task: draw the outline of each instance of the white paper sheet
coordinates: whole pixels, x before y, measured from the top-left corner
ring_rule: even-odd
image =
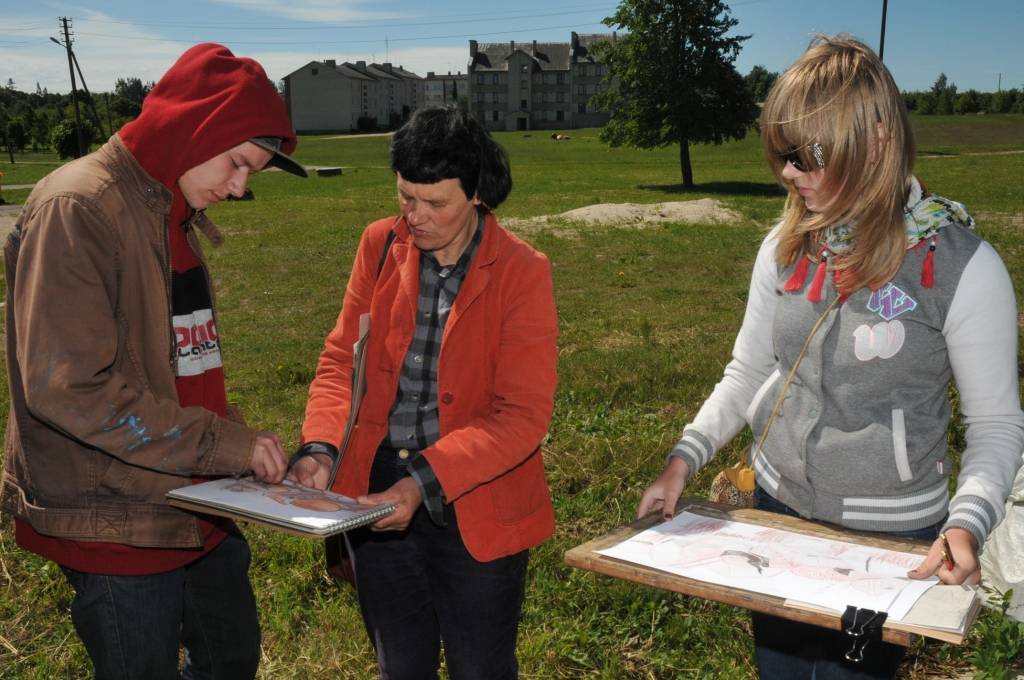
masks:
[[[923,556],[804,535],[783,530],[682,512],[672,520],[656,526],[599,553],[693,579],[804,602],[842,613],[848,605],[889,613],[889,619],[900,620],[924,592],[938,581],[934,579],[920,581],[907,578],[906,573],[920,563]]]

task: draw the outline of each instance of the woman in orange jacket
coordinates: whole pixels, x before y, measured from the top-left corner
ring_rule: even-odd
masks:
[[[365,394],[332,488],[367,503],[395,503],[397,511],[368,528],[349,534],[359,600],[369,637],[376,647],[382,678],[435,678],[442,639],[451,678],[517,678],[515,642],[524,589],[528,550],[553,534],[554,518],[539,445],[549,426],[556,382],[556,314],[548,258],[500,227],[492,211],[506,198],[512,186],[507,157],[476,120],[455,109],[423,109],[394,135],[391,152],[401,214],[372,223],[364,232],[336,326],[327,337],[310,391],[300,449],[293,462],[291,477],[310,486],[327,486],[351,405],[353,343],[358,339],[360,316],[370,314]]]

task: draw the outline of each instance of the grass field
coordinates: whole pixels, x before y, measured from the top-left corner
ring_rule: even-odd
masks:
[[[515,187],[500,216],[523,219],[604,202],[654,202],[714,197],[745,217],[736,225],[663,224],[642,228],[531,229],[526,237],[552,259],[560,321],[560,384],[545,456],[559,524],[556,536],[532,553],[519,650],[523,678],[753,678],[749,621],[744,611],[572,570],[562,564],[563,551],[632,519],[641,490],[661,469],[665,454],[721,374],[744,308],[750,269],[759,241],[782,207],[782,196],[763,163],[756,137],[719,147],[694,147],[695,190],[680,189],[677,149],[642,151],[608,148],[597,139],[598,130],[574,130],[570,141],[554,143],[545,132],[497,134],[511,156]],[[210,211],[228,237],[223,248],[207,251],[217,289],[229,394],[255,426],[279,431],[291,446],[297,441],[307,389],[324,336],[334,323],[360,231],[371,219],[395,213],[394,179],[387,166],[387,137],[357,139],[302,138],[297,157],[307,164],[345,166],[344,176],[303,181],[279,172],[253,178],[255,201],[225,203]],[[317,543],[247,527],[254,554],[252,573],[265,630],[261,678],[374,678],[374,661],[351,590],[335,586],[324,574]],[[1003,254],[1021,296],[1024,267],[1024,116],[919,119],[919,174],[932,190],[965,203],[979,218],[979,231]],[[68,619],[71,591],[55,566],[15,548],[9,519],[0,524],[0,679],[85,677],[89,663]],[[1000,646],[1001,622],[990,614],[966,648],[921,643],[913,647],[904,670],[907,677],[948,676],[971,669],[971,655]],[[33,182],[57,162],[52,158],[35,158],[31,168],[0,163],[5,183]],[[690,491],[700,495],[721,465],[736,459],[745,434],[696,477]],[[7,395],[3,388],[0,415],[7,417]]]

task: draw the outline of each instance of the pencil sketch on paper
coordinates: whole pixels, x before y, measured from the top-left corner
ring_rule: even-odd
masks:
[[[336,512],[343,509],[355,510],[360,508],[351,503],[348,508],[341,499],[326,498],[324,492],[315,489],[309,488],[287,481],[277,484],[269,484],[257,482],[249,479],[235,479],[225,486],[225,490],[238,493],[251,493],[271,500],[282,505],[292,506],[306,510],[325,513]]]
[[[907,578],[906,573],[921,561],[922,556],[799,534],[788,531],[683,512],[670,521],[644,531],[621,543],[598,553],[698,580],[808,603],[842,612],[849,604],[878,611],[888,611],[890,618],[897,619],[905,615],[913,604],[935,581],[918,581]]]

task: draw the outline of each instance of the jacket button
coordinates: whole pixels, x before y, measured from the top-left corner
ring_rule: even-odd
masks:
[[[410,454],[409,450],[404,448],[398,451],[398,457],[403,460],[408,459]]]
[[[450,392],[444,392],[441,397],[442,403],[446,404],[450,404],[454,402],[455,396]]]

